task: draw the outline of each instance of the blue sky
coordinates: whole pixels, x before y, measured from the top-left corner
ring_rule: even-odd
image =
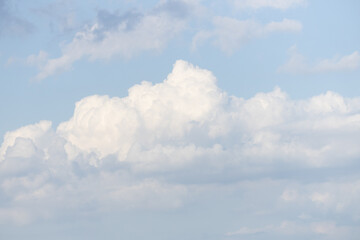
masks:
[[[353,0],[337,1],[285,0],[228,0],[224,1],[178,0],[143,1],[131,0],[80,1],[62,0],[44,1],[0,0],[0,134],[3,138],[0,151],[0,235],[7,239],[99,239],[106,235],[108,239],[352,239],[359,235],[360,217],[359,139],[360,133],[360,30],[360,2]]]

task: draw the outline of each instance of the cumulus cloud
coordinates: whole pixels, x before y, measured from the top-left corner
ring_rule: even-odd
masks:
[[[23,127],[11,132],[7,132],[4,137],[4,141],[1,146],[0,151],[0,160],[4,160],[5,155],[7,151],[8,151],[15,145],[17,140],[22,141],[28,140],[32,143],[38,143],[42,142],[38,139],[41,138],[51,127],[51,122],[47,121],[42,121],[38,123],[33,125],[30,125]],[[18,154],[25,154],[30,151],[19,151]],[[30,148],[32,147],[28,148],[31,152]]]
[[[360,98],[345,98],[338,94],[329,92],[304,100],[293,100],[279,88],[267,93],[259,93],[248,99],[231,96],[217,87],[216,79],[211,72],[179,60],[165,81],[157,84],[143,82],[130,88],[128,96],[121,98],[95,95],[84,98],[76,103],[73,116],[55,128],[47,120],[6,133],[0,149],[0,223],[29,224],[44,219],[51,219],[72,214],[99,215],[141,209],[161,210],[182,208],[191,202],[222,196],[237,200],[223,206],[225,212],[243,211],[240,215],[253,225],[239,226],[238,230],[229,229],[223,233],[229,237],[240,235],[273,234],[281,236],[314,236],[324,234],[334,238],[347,237],[356,232],[356,219],[360,219],[360,210],[357,205],[360,197],[358,174],[352,170],[358,166],[360,133]],[[330,220],[324,218],[324,212],[342,216],[335,216]],[[344,179],[343,171],[349,173]],[[263,223],[258,223],[259,215]]]
[[[245,9],[249,8],[253,9],[266,8],[272,8],[284,10],[289,8],[306,5],[307,1],[305,0],[233,0],[233,5],[239,9]]]
[[[163,142],[180,139],[190,132],[194,126],[203,125],[217,114],[216,109],[224,99],[224,94],[217,87],[215,83],[215,77],[208,71],[194,68],[185,62],[180,61],[175,64],[173,71],[163,83],[153,85],[148,82],[144,82],[129,89],[129,96],[125,98],[110,98],[106,96],[90,96],[77,103],[73,118],[59,126],[57,131],[74,146],[86,152],[96,152],[100,158],[110,154],[119,153],[120,159],[125,158],[131,147],[135,144],[151,144],[159,141]],[[96,128],[92,128],[92,124],[96,124]],[[99,138],[104,133],[104,138]]]
[[[250,40],[262,37],[272,33],[279,32],[300,32],[302,29],[302,24],[296,20],[286,19],[286,18],[279,22],[270,22],[266,24],[261,24],[253,20],[244,20],[242,21],[235,19],[227,17],[215,17],[213,21],[214,29],[209,31],[204,30],[197,33],[193,39],[193,49],[196,49],[198,45],[202,44],[205,41],[212,39],[213,44],[217,46],[224,52],[230,54],[237,50]]]
[[[290,57],[285,64],[278,68],[278,72],[290,73],[299,74],[307,74],[320,73],[342,71],[350,71],[358,69],[360,66],[360,55],[358,51],[353,52],[352,54],[343,56],[336,56],[330,59],[322,59],[314,63],[309,63],[305,56],[297,52],[296,46],[294,46],[289,49],[289,53]]]

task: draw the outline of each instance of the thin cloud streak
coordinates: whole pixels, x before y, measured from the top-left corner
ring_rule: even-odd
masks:
[[[192,43],[192,49],[194,50],[198,48],[201,44],[210,40],[214,45],[218,47],[224,52],[230,55],[240,48],[248,42],[254,39],[260,38],[274,33],[281,32],[285,32],[296,33],[301,32],[302,28],[302,24],[298,21],[284,18],[282,21],[276,22],[270,22],[264,25],[257,22],[253,20],[245,20],[241,21],[233,18],[225,17],[215,17],[213,20],[214,29],[207,31],[203,30],[198,32],[194,37]]]
[[[309,74],[324,73],[344,71],[352,71],[360,68],[360,55],[358,51],[354,51],[354,52],[348,55],[342,56],[338,56],[328,59],[322,59],[314,63],[310,63],[302,54],[298,53],[296,46],[292,46],[288,51],[290,56],[286,63],[278,68],[278,72],[282,73],[303,74]]]
[[[300,6],[304,6],[308,3],[307,2],[306,0],[233,0],[233,3],[236,8],[241,9],[252,9],[267,8],[271,8],[285,10],[289,8],[291,8]]]

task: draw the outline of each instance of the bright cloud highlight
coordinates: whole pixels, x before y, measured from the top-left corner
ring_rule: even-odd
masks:
[[[346,177],[340,172],[356,168],[360,154],[360,98],[345,98],[338,94],[330,92],[304,100],[293,100],[277,87],[269,93],[259,93],[249,99],[230,96],[216,86],[216,79],[211,72],[179,59],[165,81],[157,84],[143,82],[130,88],[128,96],[122,98],[94,95],[82,99],[76,104],[73,116],[54,129],[47,120],[6,133],[0,149],[0,189],[2,205],[0,222],[10,224],[32,224],[45,219],[56,219],[62,216],[111,214],[140,209],[159,211],[182,208],[191,203],[208,201],[206,196],[236,196],[241,193],[239,205],[223,206],[241,210],[245,206],[250,206],[242,213],[255,227],[245,225],[222,232],[225,237],[266,233],[280,236],[323,234],[333,237],[349,236],[356,232],[360,211],[356,204],[360,198],[359,181],[353,181],[356,172],[352,171]],[[334,216],[331,223],[322,218],[324,211],[342,216]],[[322,173],[334,171],[334,179],[324,178]],[[262,223],[258,223],[254,217],[264,215]]]

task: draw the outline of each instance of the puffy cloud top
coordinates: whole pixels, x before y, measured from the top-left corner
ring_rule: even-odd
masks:
[[[349,212],[360,197],[358,189],[359,182],[341,178],[335,185],[334,179],[322,184],[316,181],[323,180],[321,171],[335,171],[335,177],[341,173],[333,169],[352,170],[360,156],[360,98],[345,98],[333,91],[303,100],[293,100],[279,88],[267,93],[259,93],[249,99],[230,96],[216,86],[216,79],[210,71],[202,69],[180,59],[175,63],[172,71],[162,83],[143,82],[130,88],[127,96],[122,98],[96,95],[83,98],[76,104],[73,116],[53,130],[50,121],[43,121],[6,133],[0,149],[0,195],[5,207],[0,207],[0,222],[11,222],[15,224],[29,224],[40,219],[53,218],[74,212],[96,212],[100,214],[137,208],[143,209],[180,208],[189,201],[211,193],[246,191],[251,202],[251,196],[260,194],[282,203],[276,209],[281,212],[292,204],[299,204],[306,213],[295,213],[304,217],[309,209],[320,218],[322,211],[340,212],[350,219],[360,216],[359,208]],[[229,231],[227,236],[249,234],[261,231],[287,235],[284,226],[290,223],[284,220],[273,226],[243,227]],[[315,223],[310,221],[301,225],[291,223],[294,228],[299,229],[303,232],[312,231],[313,226],[328,226],[325,222]],[[336,195],[339,191],[342,195],[354,194],[349,201]],[[309,185],[302,185],[301,181],[315,181]],[[333,229],[338,229],[338,225],[332,224]],[[289,176],[286,182],[280,179]],[[274,179],[269,182],[263,178]],[[348,233],[354,231],[349,227]],[[220,184],[226,182],[225,187]]]
[[[57,132],[66,139],[73,146],[87,153],[94,152],[101,158],[111,154],[118,153],[120,159],[124,159],[131,146],[135,143],[150,144],[156,141],[164,141],[181,138],[195,126],[200,126],[214,117],[224,97],[224,93],[219,90],[215,83],[215,78],[209,71],[200,69],[184,61],[177,61],[172,72],[164,82],[154,85],[148,82],[144,82],[129,89],[129,96],[124,98],[101,96],[93,96],[87,97],[76,103],[74,115],[70,120],[59,125]]]

